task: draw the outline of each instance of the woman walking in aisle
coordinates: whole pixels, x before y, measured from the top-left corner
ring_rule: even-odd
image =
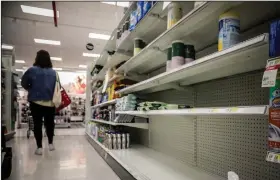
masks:
[[[44,117],[44,125],[46,129],[46,133],[48,138],[49,148],[50,152],[51,151],[55,150],[53,143],[54,130],[55,122],[54,124],[55,111],[55,107],[52,101],[55,87],[56,79],[56,72],[52,68],[52,64],[49,53],[44,50],[39,50],[32,68],[31,66],[23,75],[21,83],[22,87],[28,91],[28,100],[30,104],[30,108],[34,123],[34,133],[37,145],[37,150],[36,148],[35,154],[42,155],[42,122]]]

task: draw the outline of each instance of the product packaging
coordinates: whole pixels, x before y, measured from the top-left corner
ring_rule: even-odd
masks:
[[[271,23],[270,24],[269,42],[269,56],[272,58],[280,56],[280,19],[278,19],[276,20]]]
[[[144,1],[143,8],[143,16],[145,16],[148,11],[149,11],[152,6],[152,2],[150,1]]]
[[[239,18],[237,14],[231,12],[227,12],[227,13],[222,14],[219,19],[219,27],[218,46],[218,51],[221,51],[230,47],[238,43],[239,43],[240,31],[240,22]]]
[[[129,30],[132,31],[134,30],[137,23],[137,11],[135,10],[136,11],[132,11],[130,17]]]
[[[144,2],[145,1],[138,1],[137,4],[137,11],[136,9],[137,13],[137,23],[139,23],[142,18],[143,18],[144,14],[143,10]]]
[[[262,87],[269,87],[269,114],[268,141],[269,150],[275,152],[280,152],[280,70],[279,72],[280,64],[280,58],[269,59],[268,61],[266,69],[264,73],[262,83]]]

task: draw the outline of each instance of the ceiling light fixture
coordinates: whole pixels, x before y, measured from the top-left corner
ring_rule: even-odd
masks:
[[[16,71],[21,72],[25,71],[22,69],[16,69]]]
[[[19,63],[24,64],[26,62],[23,60],[15,60],[15,63]]]
[[[56,70],[61,71],[63,69],[61,68],[53,68],[53,70]]]
[[[83,53],[83,56],[88,57],[100,57],[100,54],[96,54],[88,53]]]
[[[117,2],[117,6],[125,7],[129,7],[129,2]]]
[[[87,68],[87,65],[79,65],[80,68]]]
[[[14,47],[10,45],[4,45],[4,44],[1,46],[3,50],[4,49],[12,50]]]
[[[50,57],[51,60],[58,61],[62,61],[62,58],[60,57]]]
[[[110,39],[110,36],[105,34],[91,33],[89,33],[89,38],[97,39],[108,40]]]
[[[52,9],[41,8],[29,6],[23,5],[21,5],[21,8],[24,13],[27,13],[37,15],[45,16],[50,17],[54,17],[54,13]],[[59,16],[59,11],[57,11],[57,19]]]
[[[61,42],[59,41],[52,40],[38,39],[34,38],[36,39],[34,39],[35,43],[45,44],[54,45],[61,45]]]
[[[116,5],[122,7],[129,7],[129,2],[110,2],[109,2],[104,1],[100,3],[103,3],[111,5]]]

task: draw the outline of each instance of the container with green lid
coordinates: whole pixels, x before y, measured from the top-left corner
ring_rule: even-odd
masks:
[[[144,41],[143,40],[139,38],[135,38],[134,41],[134,56],[138,54],[145,46],[146,45]]]
[[[184,41],[177,40],[172,42],[172,54],[171,67],[172,69],[177,68],[185,64],[185,46],[183,42]]]
[[[186,44],[185,47],[185,63],[187,63],[191,62],[195,60],[195,50],[193,45]]]
[[[167,50],[167,58],[166,67],[166,71],[167,71],[171,70],[171,66],[172,54],[172,47],[170,46]]]

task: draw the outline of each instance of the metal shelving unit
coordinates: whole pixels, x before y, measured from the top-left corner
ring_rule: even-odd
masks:
[[[17,107],[16,107],[14,102],[16,99],[15,87],[14,76],[17,75],[13,70],[14,70],[15,53],[15,49],[10,50],[6,50],[2,49],[1,66],[1,77],[4,81],[4,86],[3,88],[1,83],[1,94],[2,98],[1,109],[1,123],[3,127],[3,125],[7,128],[7,132],[5,135],[7,140],[13,137],[15,133],[15,124],[17,117],[16,118],[17,111]]]
[[[227,171],[235,171],[241,179],[252,180],[280,180],[280,168],[278,164],[269,162],[265,158],[267,151],[268,101],[268,89],[261,88],[262,75],[268,58],[268,24],[270,20],[280,16],[280,2],[209,2],[203,3],[194,9],[193,2],[181,2],[184,6],[185,12],[182,18],[170,29],[160,32],[154,32],[156,28],[149,29],[153,17],[156,21],[165,17],[166,13],[159,9],[163,2],[158,2],[140,22],[136,27],[119,46],[111,50],[119,50],[132,51],[132,38],[139,35],[144,37],[150,31],[154,33],[151,37],[149,44],[136,55],[131,57],[117,69],[115,73],[144,75],[147,79],[118,91],[122,95],[133,93],[140,95],[149,101],[160,101],[172,104],[185,104],[195,108],[174,110],[128,111],[117,111],[116,114],[136,116],[150,118],[146,128],[136,129],[134,137],[138,138],[138,144],[132,144],[131,149],[119,150],[109,150],[88,133],[88,140],[113,169],[118,164],[115,173],[122,167],[137,180],[180,179],[196,180],[227,179]],[[234,11],[240,15],[241,27],[241,39],[240,43],[217,53],[218,20],[220,15],[229,10]],[[165,73],[164,67],[167,58],[165,50],[171,45],[173,40],[182,40],[195,46],[197,60]],[[88,104],[87,120],[117,126],[123,124],[100,120],[92,119],[90,111],[92,107]],[[105,75],[105,68],[98,76]],[[106,63],[108,68],[115,64]],[[90,97],[89,89],[86,95]],[[88,79],[92,78],[88,72]],[[186,10],[185,6],[192,7]],[[113,55],[111,60],[115,60]]]

